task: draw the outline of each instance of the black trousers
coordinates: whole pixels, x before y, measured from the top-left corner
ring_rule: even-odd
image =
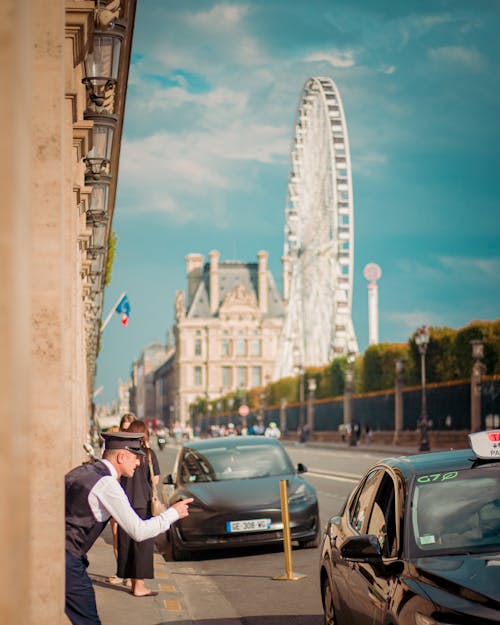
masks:
[[[139,579],[154,579],[154,570],[153,559],[155,538],[147,539],[140,542],[135,541],[118,525],[118,547],[117,570],[117,576],[122,578]],[[147,509],[134,509],[140,518],[147,519],[151,517],[150,507]]]
[[[97,612],[94,588],[87,572],[88,562],[86,556],[78,557],[66,552],[66,591],[65,610],[66,614],[73,625],[102,625]]]

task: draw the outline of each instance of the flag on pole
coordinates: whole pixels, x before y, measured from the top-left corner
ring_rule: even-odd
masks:
[[[94,391],[93,396],[95,398],[99,395],[103,393],[105,387],[101,386]]]
[[[121,318],[121,322],[123,326],[127,327],[131,308],[129,300],[127,294],[124,294],[116,306],[115,311],[120,314]]]

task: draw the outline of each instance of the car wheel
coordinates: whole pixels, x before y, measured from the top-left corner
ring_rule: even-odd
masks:
[[[304,548],[315,548],[319,546],[320,542],[320,536],[318,532],[315,537],[313,539],[309,540],[299,541],[299,548],[303,549]]]
[[[324,620],[324,625],[337,625],[337,624],[333,602],[333,596],[331,587],[330,582],[327,576],[326,576],[323,582],[323,598]]]
[[[172,537],[171,539],[172,557],[174,561],[181,561],[190,560],[191,558],[190,552],[186,550],[181,548],[177,545],[176,540]]]

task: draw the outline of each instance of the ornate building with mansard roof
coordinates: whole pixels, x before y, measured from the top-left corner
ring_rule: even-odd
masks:
[[[264,385],[272,377],[284,315],[284,303],[268,266],[268,252],[259,251],[257,264],[237,261],[220,261],[220,253],[215,250],[209,253],[209,262],[205,263],[202,254],[190,254],[186,257],[187,267],[187,292],[178,291],[176,295],[174,332],[176,352],[175,361],[175,415],[183,423],[189,419],[189,406],[200,398],[212,399],[232,391],[243,390]]]

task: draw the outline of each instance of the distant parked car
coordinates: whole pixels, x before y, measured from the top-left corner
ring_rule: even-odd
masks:
[[[194,501],[190,506],[190,516],[175,523],[167,533],[172,545],[173,557],[178,560],[188,558],[192,553],[202,550],[281,543],[283,536],[279,481],[287,479],[288,485],[291,537],[302,547],[314,547],[319,545],[319,516],[316,490],[300,475],[307,470],[301,463],[295,468],[285,449],[277,439],[251,436],[239,436],[184,442],[178,453],[172,474],[165,479],[168,503],[172,504],[182,498],[192,497]]]
[[[327,524],[322,541],[320,568],[320,578],[325,625],[455,625],[500,623],[500,430],[470,434],[472,449],[386,459],[369,470],[352,493],[338,516],[333,516]]]

